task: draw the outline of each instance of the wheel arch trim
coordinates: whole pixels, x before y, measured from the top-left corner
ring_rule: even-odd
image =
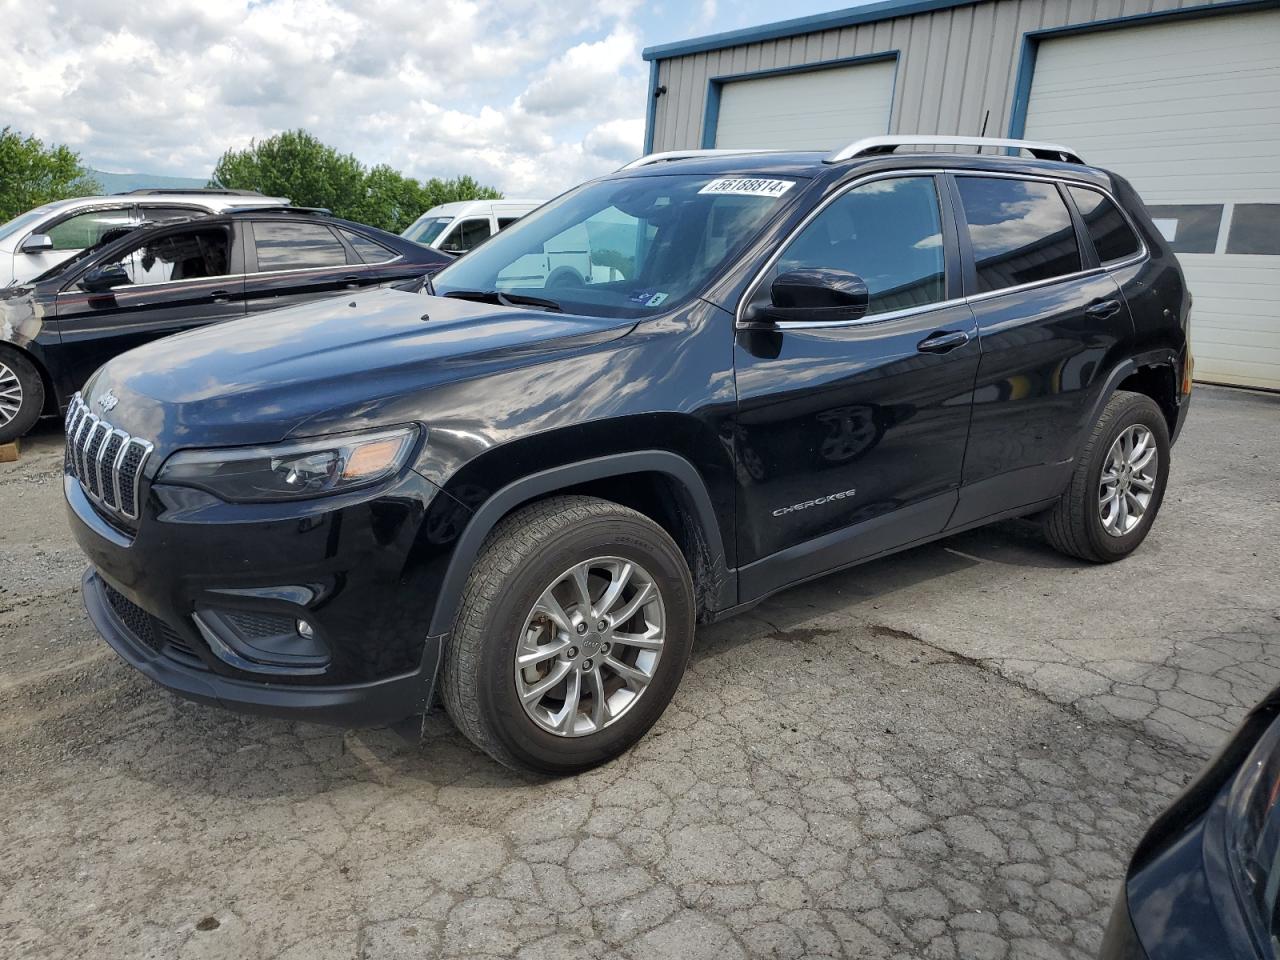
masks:
[[[682,456],[666,450],[645,450],[610,455],[549,468],[518,479],[499,489],[475,510],[459,538],[448,564],[433,611],[429,633],[434,636],[451,632],[468,578],[485,540],[501,519],[513,510],[538,498],[588,482],[633,474],[659,473],[674,481],[686,496],[699,524],[700,532],[711,555],[712,575],[717,587],[719,606],[733,606],[737,601],[737,576],[726,566],[724,546],[716,513],[705,482],[695,466]]]
[[[1178,359],[1174,351],[1166,349],[1157,349],[1125,358],[1115,365],[1109,372],[1093,403],[1088,409],[1085,416],[1078,425],[1070,450],[1077,451],[1085,433],[1101,416],[1104,408],[1124,380],[1146,368],[1161,367],[1169,367],[1176,375]]]

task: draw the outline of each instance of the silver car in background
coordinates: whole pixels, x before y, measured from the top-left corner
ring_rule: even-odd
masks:
[[[188,218],[240,207],[288,205],[289,199],[281,197],[269,197],[253,191],[213,189],[185,189],[179,190],[142,189],[115,195],[78,198],[52,202],[33,209],[0,226],[0,287],[22,283],[48,271],[99,241],[107,231],[139,225],[144,222]]]

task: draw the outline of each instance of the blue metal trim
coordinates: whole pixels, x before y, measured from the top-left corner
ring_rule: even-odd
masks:
[[[651,61],[650,66],[646,112],[646,119],[643,150],[642,156],[653,152],[653,143],[655,128],[658,79],[658,61]]]
[[[881,0],[860,6],[711,35],[647,47],[642,52],[643,59],[651,61],[768,40],[833,29],[899,17],[975,4],[986,0]]]
[[[1165,20],[1202,18],[1227,13],[1236,13],[1280,7],[1280,0],[1228,0],[1224,2],[1124,16],[1026,32],[1023,36],[1011,110],[1008,137],[1021,139],[1024,135],[1038,47],[1042,40],[1087,33],[1120,29],[1146,22]]]
[[[886,134],[892,123],[893,101],[896,91],[900,51],[894,49],[875,53],[811,63],[793,65],[712,77],[708,79],[708,83],[701,138],[701,146],[706,149],[714,148],[718,122],[721,95],[724,84],[745,80],[809,72],[892,60],[896,64]],[[655,67],[657,61],[650,61]]]

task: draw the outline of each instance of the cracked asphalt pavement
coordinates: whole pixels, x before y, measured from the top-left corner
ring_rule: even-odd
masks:
[[[437,710],[418,744],[385,729],[352,732],[244,717],[178,701],[126,667],[92,633],[77,595],[82,562],[62,519],[59,431],[43,425],[18,463],[0,466],[0,956],[16,958],[534,958],[1092,958],[1130,852],[1145,826],[1176,794],[1255,701],[1280,681],[1280,583],[1274,556],[1280,523],[1280,397],[1198,387],[1160,520],[1139,554],[1117,565],[1093,568],[1053,554],[1026,523],[1009,523],[955,537],[788,591],[740,618],[700,631],[691,668],[664,719],[633,752],[588,775],[554,782],[510,773],[471,748]]]

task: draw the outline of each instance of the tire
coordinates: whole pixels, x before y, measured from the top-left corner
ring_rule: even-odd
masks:
[[[1046,513],[1043,527],[1048,542],[1062,553],[1095,563],[1113,562],[1129,555],[1144,541],[1157,515],[1165,493],[1170,463],[1170,443],[1167,423],[1159,405],[1145,395],[1120,390],[1112,396],[1082,446],[1071,480],[1060,501]],[[1112,470],[1113,451],[1122,436],[1131,441],[1145,431],[1154,445],[1156,464],[1134,474],[1126,487],[1111,483],[1103,489],[1103,472],[1122,474]],[[1103,497],[1116,490],[1130,490],[1123,515],[1117,518],[1117,507],[1106,508]],[[1138,520],[1133,521],[1128,507],[1146,492],[1143,484],[1154,483]]]
[[[691,575],[679,547],[662,528],[635,510],[586,496],[559,496],[535,503],[504,518],[487,538],[468,579],[453,633],[445,649],[440,686],[445,709],[464,735],[498,762],[513,768],[560,775],[586,771],[622,753],[640,739],[663,713],[682,678],[693,642],[695,613]],[[578,596],[570,572],[589,564],[591,606],[601,612],[591,625],[578,621],[586,607],[564,598]],[[610,611],[623,617],[615,626],[637,642],[654,643],[652,622],[661,620],[660,652],[628,647],[613,629],[597,632]],[[556,671],[566,671],[565,680],[525,705],[519,691],[529,696]],[[559,605],[566,630],[538,610],[549,593]],[[516,668],[517,651],[544,657],[537,665]],[[572,710],[567,685],[576,678],[583,697]],[[612,583],[624,583],[610,608],[604,590]],[[612,669],[611,662],[631,669],[631,681]],[[565,720],[557,724],[549,706],[558,703]],[[545,651],[569,643],[557,657],[547,659]],[[604,693],[597,715],[595,689]],[[602,572],[606,563],[614,564],[608,579]],[[647,686],[635,683],[648,670]],[[631,616],[625,608],[643,602]]]
[[[39,372],[27,357],[17,351],[0,348],[0,444],[12,442],[28,433],[38,420],[44,408],[45,398],[44,384]],[[17,400],[16,410],[10,403]]]

